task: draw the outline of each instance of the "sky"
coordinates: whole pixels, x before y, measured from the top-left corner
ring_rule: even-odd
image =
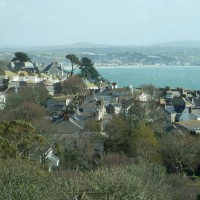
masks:
[[[31,45],[35,46],[50,45],[64,45],[77,43],[81,42],[88,43],[115,45],[145,45],[168,42],[185,40],[200,41],[200,0],[0,0],[0,45]]]

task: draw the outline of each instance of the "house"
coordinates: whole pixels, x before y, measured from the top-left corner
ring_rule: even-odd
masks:
[[[184,110],[186,106],[186,101],[181,97],[173,97],[173,99],[171,101],[172,105],[173,105],[176,112],[178,113],[182,113]]]
[[[165,106],[165,108],[167,119],[169,122],[174,123],[176,121],[176,117],[177,113],[174,108],[173,106]]]
[[[200,110],[198,109],[192,109],[192,107],[188,107],[190,108],[185,108],[185,109],[180,116],[179,119],[180,122],[185,121],[196,120],[200,120]]]
[[[103,116],[104,110],[104,103],[103,99],[98,99],[89,98],[85,99],[83,103],[79,106],[76,113],[78,114],[78,117],[85,118],[91,118],[99,120],[101,120]]]
[[[143,92],[141,93],[143,94],[139,95],[139,101],[147,102],[148,101],[152,98],[151,97],[150,95]]]
[[[46,80],[42,83],[44,83],[45,87],[49,93],[49,95],[52,95],[52,97],[55,93],[54,85],[52,81],[50,80]]]
[[[193,96],[192,99],[193,104],[195,109],[200,109],[200,98],[198,94],[197,96]]]
[[[48,170],[51,171],[57,167],[59,167],[60,162],[60,158],[55,155],[53,151],[53,147],[51,145],[47,145],[44,147],[38,147],[37,144],[35,144],[25,153],[27,153],[29,158],[38,162],[44,167],[48,167]]]
[[[166,94],[164,96],[165,99],[173,99],[175,97],[180,97],[181,95],[179,91],[173,91],[169,90],[171,91],[166,91]]]
[[[40,156],[40,163],[43,165],[47,164],[49,172],[50,170],[51,172],[54,168],[55,170],[55,167],[59,167],[60,159],[60,158],[55,155],[53,151],[53,149],[54,148],[50,147],[46,149],[47,150],[43,152]]]
[[[52,62],[52,63],[45,68],[44,68],[43,72],[47,74],[50,74],[54,76],[54,79],[60,79],[58,80],[63,81],[67,79],[68,75],[64,73],[63,68],[62,70],[61,65],[58,64],[58,62]]]
[[[95,84],[90,82],[86,79],[85,78],[84,83],[85,83],[88,90],[93,90],[91,91],[99,90],[99,87],[95,85]]]
[[[28,82],[29,78],[29,73],[25,71],[18,71],[18,81],[21,81]]]
[[[24,62],[14,61],[16,62],[12,62],[9,64],[9,68],[12,70],[16,71],[23,70],[29,72],[34,72],[34,67],[35,67],[33,63],[31,62]]]
[[[111,92],[112,96],[126,96],[132,94],[132,92],[131,88],[114,88],[116,89],[112,89]]]
[[[117,103],[113,103],[111,104],[110,102],[110,104],[106,106],[106,112],[109,114],[119,114],[121,109],[121,104]]]
[[[50,112],[54,112],[63,111],[69,103],[70,103],[74,96],[63,96],[59,97],[54,97],[47,100],[47,111]]]
[[[7,79],[9,79],[9,81],[18,81],[18,77],[19,79],[18,74],[8,70],[4,70],[6,71],[0,71],[0,78]]]
[[[182,133],[186,134],[190,133],[194,130],[199,130],[200,128],[200,120],[191,120],[189,121],[177,122],[174,124],[177,128],[181,130]]]

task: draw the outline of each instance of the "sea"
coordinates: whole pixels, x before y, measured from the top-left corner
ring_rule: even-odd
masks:
[[[157,87],[162,87],[169,86],[173,88],[181,87],[185,89],[200,90],[200,66],[108,66],[102,67],[96,67],[96,68],[103,78],[107,79],[111,82],[117,82],[118,87],[132,86],[133,87],[139,87],[145,84],[151,84]]]

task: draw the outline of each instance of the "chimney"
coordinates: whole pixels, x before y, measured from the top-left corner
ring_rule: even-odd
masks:
[[[65,114],[64,115],[64,119],[65,121],[69,121],[69,115]]]

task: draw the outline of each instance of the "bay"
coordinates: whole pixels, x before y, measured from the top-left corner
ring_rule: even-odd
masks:
[[[106,79],[107,79],[112,82],[117,82],[119,87],[122,87],[131,85],[134,87],[138,87],[144,84],[152,84],[157,87],[162,87],[169,86],[173,88],[180,87],[184,87],[182,88],[187,89],[200,90],[200,66],[107,66],[103,67],[96,67],[99,73]]]

